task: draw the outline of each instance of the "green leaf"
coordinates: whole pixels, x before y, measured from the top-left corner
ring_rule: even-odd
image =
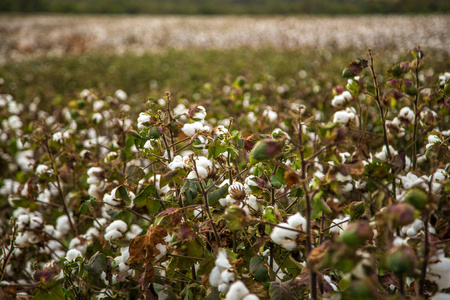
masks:
[[[168,264],[166,268],[166,275],[169,280],[169,281],[173,281],[174,275],[175,277],[175,272],[178,265],[178,257],[172,257],[172,258]]]
[[[121,199],[125,202],[127,206],[130,206],[132,202],[132,201],[129,197],[126,189],[125,186],[122,185],[117,188],[115,195],[115,197]]]
[[[63,289],[62,289],[61,285],[57,284],[49,289],[45,289],[37,288],[33,300],[65,300],[64,293]]]
[[[139,181],[145,176],[145,173],[140,167],[132,165],[126,168],[126,181],[130,186],[132,188],[135,186],[137,186]]]
[[[294,291],[292,291],[290,286],[287,282],[281,283],[277,282],[273,282],[270,284],[269,291],[270,299],[275,300],[296,300],[297,298]]]
[[[282,187],[282,183],[280,181],[279,177],[277,175],[273,175],[270,179],[270,182],[273,187],[277,189],[280,189]]]
[[[162,285],[155,283],[154,286],[154,288],[158,296],[158,299],[161,300],[178,300],[178,298],[177,296],[173,291],[171,287],[162,286]]]
[[[280,166],[277,170],[275,175],[278,177],[279,181],[283,184],[287,184],[287,181],[283,178],[285,178],[285,169],[281,167]]]
[[[287,258],[285,260],[282,266],[283,267],[287,268],[286,269],[292,277],[293,278],[300,274],[303,267],[298,261],[293,258],[291,254],[289,254]]]
[[[266,267],[266,264],[264,260],[258,256],[254,256],[250,261],[250,272],[254,274],[254,277],[256,280],[264,283],[269,281],[270,279],[269,273]]]
[[[102,275],[100,274],[107,269],[108,265],[107,257],[102,253],[98,252],[97,252],[90,258],[89,263],[89,273],[98,275]]]
[[[178,168],[173,170],[172,170],[162,175],[160,183],[161,188],[162,187],[166,185],[172,181],[181,186],[185,183],[184,182],[183,178],[186,177],[187,173],[184,169]]]
[[[289,194],[289,197],[300,197],[304,196],[304,190],[302,189],[298,189],[294,191]]]
[[[215,258],[208,252],[207,251],[206,257],[202,262],[201,260],[200,266],[197,272],[197,276],[201,276],[205,274],[209,274],[214,267],[215,265]]]
[[[134,199],[134,203],[137,204],[146,204],[149,197],[159,198],[156,187],[153,185],[147,185]]]
[[[225,185],[215,190],[208,193],[208,199],[209,205],[213,206],[217,204],[221,198],[225,197],[228,191],[228,184],[225,184]]]
[[[156,126],[152,126],[149,130],[148,135],[149,133],[149,138],[152,139],[159,139],[161,137],[161,133]]]
[[[340,290],[342,291],[346,289],[350,286],[351,283],[352,282],[344,278],[343,278],[339,281],[338,285]]]
[[[183,193],[184,194],[187,201],[188,205],[192,205],[195,204],[195,200],[194,200],[198,193],[197,184],[199,184],[191,180],[187,180],[181,189],[181,193]]]
[[[214,158],[216,158],[221,154],[227,151],[227,147],[224,145],[222,145],[220,140],[217,140],[215,143],[210,145],[208,149],[208,157],[209,159]]]
[[[187,256],[196,257],[201,258],[202,257],[204,253],[204,249],[203,246],[198,239],[197,237],[190,242],[188,243],[186,248]]]
[[[139,134],[139,133],[133,130],[129,130],[128,133],[129,134],[133,137],[137,139],[143,140],[141,139],[143,139]]]

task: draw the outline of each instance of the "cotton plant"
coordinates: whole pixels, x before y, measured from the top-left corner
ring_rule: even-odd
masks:
[[[205,85],[204,90],[185,97],[196,100],[196,105],[186,99],[174,99],[168,94],[162,99],[150,99],[142,106],[135,105],[133,94],[118,90],[110,95],[92,90],[82,90],[80,97],[53,114],[39,109],[39,103],[33,101],[32,114],[44,119],[41,123],[31,122],[19,102],[8,96],[0,95],[1,159],[9,164],[0,186],[0,197],[8,201],[6,216],[14,217],[9,226],[2,217],[0,232],[14,241],[2,248],[3,282],[31,286],[50,294],[63,292],[72,298],[93,296],[94,290],[104,296],[121,298],[124,291],[147,297],[166,297],[174,295],[246,300],[280,296],[281,290],[296,298],[350,298],[360,288],[368,299],[380,296],[371,294],[375,289],[387,297],[433,297],[434,292],[445,293],[447,288],[444,219],[449,176],[448,147],[447,78],[445,74],[438,79],[440,87],[422,87],[431,75],[421,76],[422,53],[416,48],[413,61],[391,65],[386,76],[376,76],[371,51],[366,59],[355,59],[344,70],[345,88],[337,87],[325,102],[309,100],[330,88],[314,80],[304,91],[295,91],[293,85],[276,82],[275,78],[254,82],[241,76],[214,91],[212,84]],[[50,273],[46,263],[61,269]],[[41,271],[48,275],[42,282],[38,280]]]

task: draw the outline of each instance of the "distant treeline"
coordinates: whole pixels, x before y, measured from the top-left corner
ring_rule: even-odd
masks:
[[[124,14],[358,14],[381,13],[450,13],[450,0],[445,0],[0,0],[0,12],[18,12],[33,13],[38,12],[61,13],[101,13]]]

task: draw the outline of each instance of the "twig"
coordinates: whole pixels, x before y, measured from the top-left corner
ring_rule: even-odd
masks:
[[[194,170],[198,179],[199,184],[202,192],[205,204],[205,208],[209,218],[211,222],[211,225],[213,229],[217,242],[218,247],[221,247],[221,242],[220,237],[215,224],[212,217],[209,207],[208,199],[208,195],[205,190],[203,186],[202,182],[198,173],[198,172],[195,160],[194,160],[192,156],[191,158],[194,168]]]
[[[68,218],[71,229],[73,232],[76,237],[78,233],[76,229],[70,216],[70,214],[66,204],[65,201],[61,185],[60,183],[58,171],[56,169],[54,163],[54,158],[48,144],[48,140],[46,137],[45,142],[45,146],[50,158],[50,161],[52,169],[55,174],[56,181],[56,185],[59,195],[60,196],[64,211]]]
[[[384,142],[386,147],[388,160],[391,160],[391,156],[388,138],[387,137],[387,133],[386,124],[385,113],[383,107],[381,103],[379,87],[378,85],[377,78],[374,68],[374,63],[372,51],[370,48],[367,52],[370,58],[370,62],[369,66],[373,80],[373,82],[375,90],[375,98],[380,114],[381,120],[382,118],[382,123]]]

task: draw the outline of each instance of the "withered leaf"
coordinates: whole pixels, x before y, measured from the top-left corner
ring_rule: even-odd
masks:
[[[156,247],[157,244],[162,244],[167,245],[164,239],[167,235],[167,231],[165,227],[160,225],[156,225],[154,226],[150,226],[146,234],[142,236],[139,236],[131,240],[129,249],[130,257],[128,261],[129,264],[142,263],[150,263],[154,261],[154,257],[161,253]]]
[[[309,255],[307,259],[307,267],[314,270],[317,270],[320,265],[320,264],[323,259],[329,248],[330,241],[328,240],[324,242],[319,246],[313,249],[312,250]]]

